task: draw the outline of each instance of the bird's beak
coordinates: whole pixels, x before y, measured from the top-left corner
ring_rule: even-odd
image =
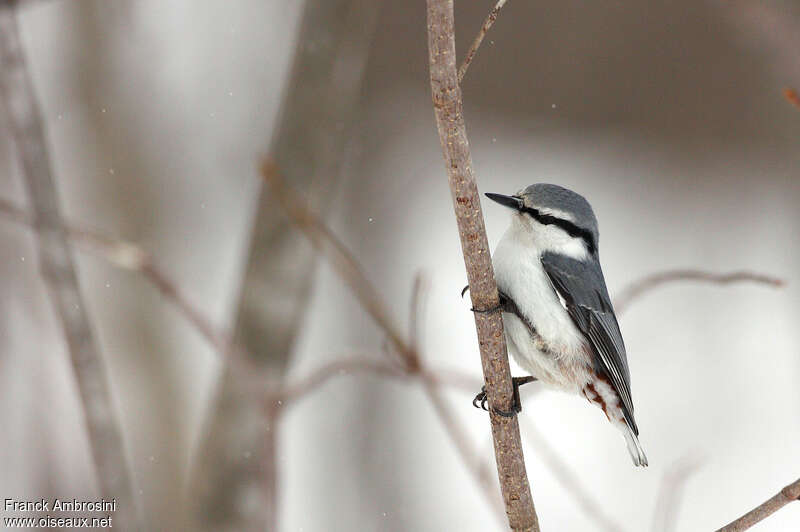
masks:
[[[516,196],[509,196],[500,194],[492,193],[485,193],[486,197],[504,206],[517,210],[521,209],[523,205],[522,199]]]

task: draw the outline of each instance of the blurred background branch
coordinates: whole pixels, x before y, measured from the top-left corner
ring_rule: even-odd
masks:
[[[16,5],[27,70],[40,109],[43,137],[80,293],[123,432],[129,473],[144,529],[264,530],[265,525],[283,530],[487,530],[504,521],[484,415],[468,404],[479,385],[471,314],[456,292],[465,284],[430,112],[423,9],[412,3],[383,3],[370,28],[366,3],[156,0],[0,0],[0,8]],[[535,500],[546,530],[714,529],[759,500],[799,465],[796,417],[798,270],[796,205],[800,203],[797,101],[799,6],[785,0],[584,5],[491,1],[456,3],[456,31],[465,37],[459,50],[476,170],[497,191],[514,190],[538,180],[563,184],[589,197],[604,228],[606,275],[620,296],[637,402],[654,465],[646,476],[631,470],[597,413],[539,386],[526,391],[526,413],[520,420],[529,473],[542,485]],[[93,496],[101,494],[71,359],[63,355],[63,333],[37,265],[39,233],[0,223],[0,434],[0,490],[6,497]],[[34,227],[34,217],[10,119],[0,111],[0,217]],[[319,231],[311,244],[269,185],[258,191],[252,163],[263,152],[272,159]],[[800,505],[787,504],[756,528],[781,531],[795,529]],[[675,466],[697,445],[709,461],[689,483]],[[497,241],[501,212],[486,211],[489,242]],[[756,272],[772,272],[789,282],[783,291],[752,290],[748,282],[777,287],[780,280]],[[258,259],[256,234],[275,255]],[[693,286],[658,291],[672,281]],[[364,292],[358,276],[376,284]],[[222,410],[223,396],[236,406]]]
[[[307,0],[301,18],[294,58],[269,153],[278,161],[292,185],[304,190],[316,207],[329,203],[336,192],[341,170],[346,158],[371,40],[382,2],[377,0]],[[207,436],[201,444],[191,485],[197,491],[189,497],[199,521],[197,526],[207,530],[251,530],[259,528],[277,529],[278,486],[274,480],[265,482],[265,472],[252,464],[265,464],[268,474],[277,475],[274,459],[260,457],[277,451],[276,431],[268,423],[264,427],[258,399],[243,391],[233,373],[224,370],[206,431]],[[259,195],[233,332],[233,342],[247,353],[273,385],[283,378],[311,291],[316,254],[281,215],[277,201],[267,190]],[[244,452],[253,454],[253,460],[239,460]]]
[[[71,224],[65,224],[64,227],[69,238],[90,252],[98,255],[116,267],[141,274],[178,310],[200,335],[204,338],[220,357],[224,357],[228,351],[227,334],[219,330],[201,310],[193,306],[181,289],[157,264],[150,253],[136,244]],[[21,207],[6,199],[0,197],[0,215],[10,221],[35,228],[33,216]]]
[[[703,463],[702,458],[694,454],[690,454],[681,458],[672,464],[662,476],[661,485],[657,494],[652,527],[653,532],[670,532],[675,529],[675,524],[683,501],[686,484],[691,476],[696,473]]]
[[[349,251],[311,210],[285,184],[279,174],[279,170],[273,162],[267,160],[262,167],[262,174],[270,189],[281,202],[290,220],[303,231],[316,248],[326,257],[364,309],[388,338],[392,348],[387,354],[398,357],[390,359],[407,376],[419,379],[441,423],[446,430],[456,448],[463,463],[483,492],[487,502],[491,504],[500,522],[504,521],[501,507],[479,456],[470,443],[463,429],[445,404],[439,388],[447,379],[431,371],[424,362],[419,352],[394,323],[388,308],[377,290],[364,274],[361,267]],[[420,296],[416,294],[412,298],[412,304],[416,309],[412,313],[417,316]],[[419,325],[412,325],[410,337],[414,338]],[[373,372],[378,368],[371,366]],[[385,369],[378,373],[387,373]]]
[[[99,352],[80,289],[66,230],[62,219],[56,185],[52,172],[45,131],[20,36],[14,4],[7,2],[0,6],[0,90],[10,122],[11,133],[22,169],[22,174],[33,212],[32,221],[38,244],[39,266],[42,278],[65,339],[83,409],[83,419],[96,472],[100,496],[109,500],[114,499],[118,502],[117,525],[126,530],[138,529],[137,507],[123,439],[104,361]]]
[[[568,494],[570,498],[584,513],[598,530],[604,530],[608,532],[621,532],[624,528],[609,515],[601,500],[587,488],[581,478],[580,472],[574,470],[566,458],[561,456],[557,450],[553,448],[545,437],[527,416],[521,416],[521,421],[525,442],[529,444],[536,454],[547,466],[555,478],[562,486]]]
[[[725,285],[734,283],[749,282],[775,287],[783,287],[786,282],[775,277],[755,272],[740,271],[727,273],[718,273],[692,269],[677,269],[655,273],[630,283],[616,294],[613,303],[618,314],[623,313],[634,302],[649,292],[669,283],[692,281],[714,284]]]

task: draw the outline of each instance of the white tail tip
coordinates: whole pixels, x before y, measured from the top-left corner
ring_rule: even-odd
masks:
[[[648,467],[648,460],[639,441],[637,436],[633,432],[626,424],[619,428],[621,429],[624,435],[630,455],[635,466]]]

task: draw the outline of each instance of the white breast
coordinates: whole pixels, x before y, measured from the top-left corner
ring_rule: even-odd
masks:
[[[511,353],[522,368],[528,371],[539,380],[577,393],[590,377],[591,360],[587,352],[585,338],[572,322],[563,303],[553,288],[540,260],[540,250],[529,236],[525,228],[513,223],[500,242],[492,256],[498,288],[515,302],[519,310],[534,328],[540,338],[531,337],[529,327],[513,314],[504,313],[504,324]]]

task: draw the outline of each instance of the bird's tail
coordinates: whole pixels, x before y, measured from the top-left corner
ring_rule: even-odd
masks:
[[[635,466],[648,467],[648,460],[640,443],[637,436],[629,425],[625,423],[621,423],[619,426],[620,430],[622,431],[626,441],[628,450]]]

